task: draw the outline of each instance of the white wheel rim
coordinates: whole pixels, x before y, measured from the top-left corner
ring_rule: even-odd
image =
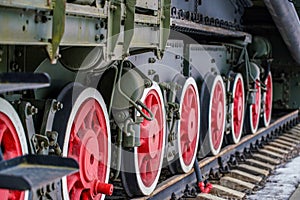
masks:
[[[256,93],[256,95],[259,95],[259,97],[257,97],[259,102],[257,102],[258,110],[258,115],[256,125],[253,124],[253,105],[251,105],[249,106],[250,112],[249,112],[250,114],[250,118],[249,116],[250,121],[250,125],[251,133],[255,133],[257,131],[259,124],[259,120],[260,116],[259,118],[261,107],[261,89],[259,83],[259,79],[258,79],[255,84],[256,85],[256,89],[258,90]]]
[[[16,132],[18,133],[18,137],[22,151],[22,155],[24,155],[28,154],[28,149],[26,137],[23,127],[23,126],[17,112],[15,110],[9,102],[2,98],[0,98],[0,112],[4,114],[8,117],[15,128]],[[28,199],[29,192],[25,190],[24,195],[24,199]]]
[[[181,117],[183,107],[183,103],[185,95],[186,92],[188,87],[191,85],[193,87],[194,91],[196,94],[196,100],[198,105],[197,109],[198,117],[197,127],[198,132],[196,140],[196,145],[193,157],[192,156],[192,161],[187,165],[184,161],[182,155],[183,154],[181,149],[180,134],[181,129],[180,125],[181,123],[180,122],[178,123],[177,136],[177,142],[179,154],[179,157],[180,165],[184,173],[185,173],[189,172],[192,168],[193,167],[197,152],[199,140],[200,116],[200,104],[198,90],[195,80],[191,77],[187,79],[184,85],[182,90],[182,94],[180,100],[180,115]]]
[[[238,135],[240,136],[236,137],[237,134],[234,129],[234,103],[232,103],[231,108],[231,125],[232,137],[233,141],[235,144],[238,143],[241,137],[243,128],[244,118],[245,104],[245,100],[244,85],[242,75],[238,73],[239,74],[236,74],[233,85],[233,89],[232,93],[233,95],[233,99],[235,99],[236,90],[238,81],[240,80],[241,85],[243,94],[242,100],[243,101],[238,103],[242,105],[238,105],[238,107],[242,106],[242,114],[241,119],[242,117],[240,124],[241,122],[240,129]]]
[[[148,93],[152,90],[155,90],[157,93],[159,97],[160,103],[162,105],[162,109],[163,117],[162,115],[163,121],[163,125],[164,125],[162,129],[163,133],[162,142],[162,150],[160,160],[159,169],[156,177],[154,181],[150,186],[146,186],[143,182],[140,174],[140,170],[139,166],[138,155],[137,147],[134,148],[134,163],[136,171],[137,185],[138,183],[139,188],[144,195],[148,195],[152,193],[154,190],[157,184],[161,171],[163,160],[165,148],[165,141],[166,131],[165,126],[166,118],[165,120],[166,113],[164,105],[163,98],[160,87],[159,88],[158,84],[155,82],[154,81],[152,87],[148,88],[145,89],[141,99],[142,102],[144,102],[146,98]]]
[[[92,98],[97,101],[102,109],[104,116],[105,116],[106,126],[108,145],[108,150],[107,148],[108,155],[108,159],[106,164],[107,168],[105,180],[105,183],[107,183],[109,179],[110,168],[111,154],[111,140],[110,127],[108,115],[106,108],[105,102],[100,94],[96,89],[92,88],[87,88],[81,92],[74,103],[68,120],[64,141],[68,141],[63,146],[62,155],[67,158],[69,146],[70,136],[72,125],[78,111],[79,111],[80,107],[87,99]],[[66,199],[70,199],[68,190],[66,177],[62,177],[63,198]],[[103,193],[101,196],[101,200],[102,200],[106,197]]]
[[[225,115],[226,111],[226,100],[225,93],[226,95],[224,83],[221,76],[219,75],[217,75],[214,79],[214,80],[210,93],[211,93],[209,99],[210,97],[209,108],[209,117],[208,122],[209,120],[208,127],[208,131],[209,141],[211,152],[213,155],[217,155],[219,152],[221,148],[223,140],[225,127],[226,117]],[[212,94],[215,90],[218,83],[221,83],[221,86],[223,94],[224,94],[222,98],[224,103],[224,105],[221,109],[224,115],[224,119],[220,122],[218,123],[222,123],[221,128],[222,133],[221,135],[219,147],[216,150],[214,147],[212,136],[212,130],[211,126],[212,116],[212,107],[213,101]],[[219,107],[218,109],[220,109]]]
[[[268,75],[268,76],[265,82],[266,86],[268,82],[268,78],[270,78],[271,87],[270,85],[271,91],[270,99],[271,103],[270,106],[269,110],[270,108],[270,114],[266,113],[266,111],[265,109],[263,114],[264,126],[268,127],[267,126],[270,124],[272,111],[273,93],[273,90],[272,75],[270,71]],[[266,110],[267,99],[267,92],[268,91],[264,92],[263,97],[265,105],[264,107]],[[268,117],[269,114],[269,119],[267,119]]]

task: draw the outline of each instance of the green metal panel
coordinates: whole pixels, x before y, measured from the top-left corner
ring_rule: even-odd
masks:
[[[120,0],[113,0],[111,1],[110,2],[109,9],[108,28],[108,43],[107,47],[108,49],[108,53],[107,55],[109,59],[113,56],[116,45],[120,35],[121,29],[121,11],[122,13],[121,5],[122,1]]]
[[[6,28],[0,28],[0,44],[13,44],[17,45],[21,44],[26,45],[50,45],[52,38],[52,21],[53,17],[51,16],[49,11],[43,10],[39,12],[30,9],[26,10],[15,8],[6,8],[0,7],[0,24]],[[90,17],[86,17],[70,15],[66,15],[66,25],[64,29],[64,34],[61,40],[60,45],[66,46],[68,45],[79,46],[102,46],[105,40],[101,41],[102,40],[96,41],[96,35],[101,35],[102,33],[105,39],[106,37],[106,31],[104,27],[97,27],[101,25],[105,19],[98,17],[99,18]]]
[[[124,30],[124,39],[123,54],[127,54],[128,52],[129,47],[132,40],[132,38],[134,34],[134,30],[135,14],[135,10],[136,0],[128,0],[125,2],[126,12]]]
[[[159,48],[162,53],[163,53],[164,50],[168,39],[169,38],[170,30],[170,12],[171,0],[161,0],[161,16],[160,35],[161,33],[160,40],[160,44]]]
[[[65,13],[66,7],[65,9],[66,4],[65,0],[54,0],[52,1],[53,11],[53,17],[52,22],[53,20],[52,27],[52,33],[51,44],[47,46],[47,49],[51,62],[56,63],[56,62],[59,57],[58,48],[59,46],[64,33],[65,27]]]

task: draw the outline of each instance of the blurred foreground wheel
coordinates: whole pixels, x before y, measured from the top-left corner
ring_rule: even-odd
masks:
[[[63,149],[62,150],[63,156],[75,159],[79,164],[79,172],[78,172],[63,179],[62,183],[64,199],[104,199],[105,195],[103,194],[111,194],[113,189],[111,185],[103,184],[108,182],[110,169],[111,144],[110,140],[111,136],[108,116],[105,104],[99,92],[92,88],[84,88],[79,85],[74,84],[66,86],[57,99],[64,104],[64,109],[56,114],[54,122],[54,129],[60,133],[58,140]]]
[[[22,124],[16,112],[12,106],[4,99],[0,98],[0,152],[1,156],[4,160],[8,160],[23,155],[28,154],[28,148],[25,134],[23,129]],[[4,200],[22,200],[28,198],[28,192],[19,191],[15,190],[10,190],[0,189],[0,198]]]
[[[162,94],[158,84],[154,82],[152,87],[145,89],[141,101],[152,111],[154,118],[151,122],[145,119],[140,126],[140,141],[141,145],[138,147],[130,148],[122,154],[122,166],[121,175],[123,186],[129,196],[148,195],[153,192],[157,184],[161,171],[163,160],[165,145],[166,134],[165,125],[165,118],[166,114]]]

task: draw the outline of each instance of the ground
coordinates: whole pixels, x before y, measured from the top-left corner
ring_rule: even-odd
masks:
[[[297,188],[300,183],[300,155],[289,162],[275,170],[273,175],[270,176],[267,180],[266,184],[262,190],[260,190],[253,195],[250,195],[248,199],[253,200],[262,200],[260,199],[269,200],[282,200],[289,199],[290,197],[294,192]]]

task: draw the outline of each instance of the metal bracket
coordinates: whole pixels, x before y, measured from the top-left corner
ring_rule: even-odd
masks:
[[[32,144],[29,138],[33,138],[33,137],[35,133],[35,129],[33,119],[33,115],[37,114],[38,110],[38,109],[33,106],[28,102],[22,101],[23,102],[18,102],[14,105],[18,107],[19,115],[20,113],[20,118],[24,127],[25,132],[27,135],[27,141],[29,145],[30,153],[34,154],[35,152],[35,148],[33,142]]]
[[[134,32],[135,14],[135,10],[136,0],[127,0],[126,2],[125,0],[126,12],[124,27],[124,40],[123,49],[123,53],[125,56],[128,52],[129,46],[133,36]]]
[[[33,145],[36,153],[40,155],[48,155],[49,149],[49,141],[47,137],[43,135],[38,134],[34,134],[31,140],[32,140]]]
[[[175,140],[175,135],[174,131],[176,123],[180,118],[179,107],[180,107],[179,103],[176,103],[176,94],[179,89],[181,89],[181,86],[178,84],[174,82],[169,83],[163,82],[159,84],[161,88],[165,91],[166,94],[168,94],[166,99],[168,100],[166,108],[167,116],[167,120],[169,123],[169,127],[168,141],[170,142]]]
[[[108,55],[106,55],[106,59],[110,59],[113,56],[115,48],[117,44],[117,40],[118,41],[121,28],[121,10],[122,12],[121,5],[121,0],[112,0],[109,5],[109,10],[108,27],[110,27],[108,30],[108,36],[107,41],[108,39],[107,47],[107,51]]]
[[[57,61],[59,57],[59,45],[63,36],[65,28],[65,19],[66,5],[66,1],[64,0],[52,0],[51,5],[49,6],[53,7],[53,16],[52,33],[52,37],[51,42],[47,47],[47,51],[50,58],[52,64],[56,64]]]
[[[160,35],[160,45],[157,54],[158,59],[162,59],[161,58],[164,52],[170,33],[170,25],[171,7],[171,0],[161,0],[161,13],[160,18],[161,16]]]
[[[61,156],[61,154],[62,152],[60,147],[57,141],[58,139],[58,133],[55,131],[47,131],[46,135],[48,139],[49,143],[49,154],[53,155],[57,155]]]
[[[63,108],[63,104],[60,102],[56,100],[51,99],[47,99],[49,100],[46,100],[45,106],[43,119],[41,127],[40,134],[45,135],[46,135],[46,133],[52,130],[53,121],[55,116],[55,113]]]
[[[37,134],[33,135],[32,139],[31,139],[34,146],[35,152],[40,155],[50,155],[48,154],[55,155],[61,155],[61,149],[57,142],[58,134],[56,131],[47,131],[46,135]]]

